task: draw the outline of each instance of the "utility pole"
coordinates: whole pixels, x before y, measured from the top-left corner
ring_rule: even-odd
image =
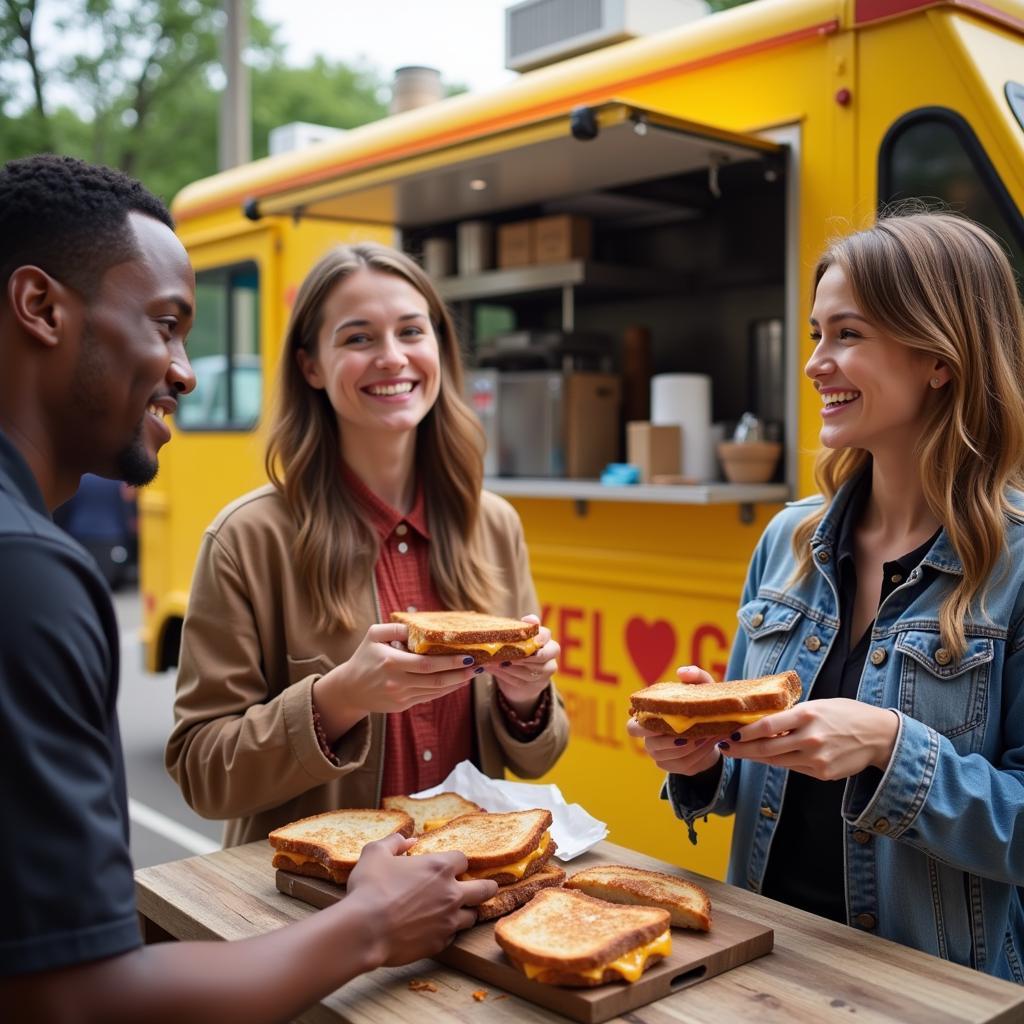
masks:
[[[222,65],[227,81],[221,98],[219,142],[219,165],[221,170],[251,161],[251,111],[249,73],[243,58],[249,35],[249,0],[223,0],[226,21],[222,44]]]

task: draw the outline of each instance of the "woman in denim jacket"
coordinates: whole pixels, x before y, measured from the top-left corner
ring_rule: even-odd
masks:
[[[728,678],[754,677],[794,668],[803,682],[803,701],[720,739],[689,741],[629,727],[668,775],[664,793],[696,842],[696,821],[710,813],[736,815],[728,881],[998,977],[1024,982],[1024,610],[1024,317],[1008,258],[983,229],[953,214],[918,214],[888,218],[831,246],[816,268],[811,330],[815,346],[805,370],[823,400],[817,497],[793,503],[772,520],[754,552],[739,612],[741,627],[728,664]],[[711,678],[697,667],[679,669],[680,680],[698,684]]]

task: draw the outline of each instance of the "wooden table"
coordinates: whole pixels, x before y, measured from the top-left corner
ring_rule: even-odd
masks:
[[[722,883],[692,875],[710,893],[713,905],[774,928],[774,952],[630,1013],[627,1019],[635,1024],[754,1022],[760,1024],[795,1024],[900,1022],[904,1024],[938,1024],[1024,1021],[1024,989]],[[316,911],[276,891],[269,845],[260,842],[144,869],[136,873],[137,903],[147,939],[238,939],[259,935]],[[297,1019],[311,1024],[470,1021],[480,1024],[511,1021],[562,1023],[563,1017],[491,988],[483,1001],[475,1001],[473,993],[487,986],[454,970],[427,959],[403,968],[384,968],[355,979]],[[619,862],[674,872],[679,870],[622,847],[603,842],[597,850]],[[410,991],[410,980],[428,978],[438,991]],[[592,852],[569,863],[570,874],[597,859]]]

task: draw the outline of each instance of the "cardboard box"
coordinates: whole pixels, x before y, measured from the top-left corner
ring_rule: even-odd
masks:
[[[533,262],[533,245],[534,223],[531,219],[499,226],[497,234],[497,264],[499,268],[509,268],[525,266]]]
[[[444,237],[433,237],[425,239],[423,247],[423,268],[430,277],[436,280],[451,276],[454,268],[454,247],[451,239]]]
[[[457,266],[459,275],[473,275],[493,267],[493,226],[490,221],[478,220],[459,221],[456,228],[457,240]]]
[[[540,218],[534,221],[533,262],[541,264],[563,263],[572,260],[589,258],[591,251],[591,222],[586,218],[564,214]]]
[[[655,425],[648,421],[633,421],[627,423],[627,462],[639,466],[642,483],[651,483],[654,476],[678,476],[681,471],[682,449],[682,433],[680,425]]]
[[[621,394],[621,382],[618,375],[586,372],[573,372],[565,376],[565,433],[566,477],[598,479],[605,465],[618,459]]]

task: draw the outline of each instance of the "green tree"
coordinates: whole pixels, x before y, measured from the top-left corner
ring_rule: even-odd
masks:
[[[40,151],[61,152],[119,167],[140,178],[154,191],[170,199],[184,184],[216,172],[220,83],[219,50],[223,19],[220,0],[0,0],[0,160]],[[375,71],[317,58],[309,68],[288,67],[274,27],[252,15],[247,56],[251,67],[254,157],[266,154],[269,129],[296,119],[350,128],[386,115],[386,85]],[[40,10],[54,17],[65,53],[49,52],[40,42]],[[82,39],[82,47],[67,55],[67,39]]]
[[[366,67],[354,67],[317,56],[308,67],[289,67],[279,57],[264,67],[255,67],[251,74],[253,129],[253,156],[257,157],[267,155],[269,133],[272,128],[295,121],[302,121],[342,128],[351,128],[387,116],[387,85],[376,71]]]

